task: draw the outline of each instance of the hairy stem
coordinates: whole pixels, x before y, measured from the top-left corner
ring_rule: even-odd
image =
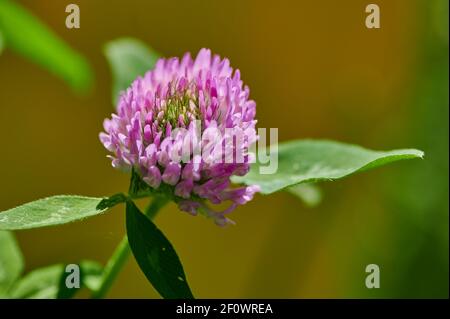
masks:
[[[100,283],[98,289],[92,294],[92,298],[99,299],[104,298],[113,284],[118,275],[126,263],[130,255],[131,251],[126,234],[124,237],[116,248],[113,254],[108,261],[104,269]],[[147,208],[145,211],[147,217],[152,220],[157,214],[162,207],[166,204],[168,200],[162,197],[156,197]]]

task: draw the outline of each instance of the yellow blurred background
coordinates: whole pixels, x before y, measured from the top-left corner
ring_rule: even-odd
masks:
[[[182,261],[194,295],[201,298],[430,297],[448,297],[448,22],[448,2],[444,0],[376,0],[381,10],[381,29],[367,29],[364,24],[368,0],[242,1],[160,1],[114,0],[38,1],[17,1],[35,14],[76,50],[86,56],[95,73],[95,87],[88,96],[78,96],[62,81],[38,66],[7,50],[0,57],[0,134],[2,143],[0,162],[0,211],[28,201],[55,194],[73,194],[103,196],[127,190],[128,176],[113,169],[98,138],[103,119],[114,110],[111,101],[111,74],[102,52],[103,43],[124,36],[138,38],[166,56],[181,56],[186,50],[195,53],[204,46],[230,59],[233,67],[240,69],[245,83],[249,85],[252,98],[257,102],[259,127],[278,127],[280,141],[299,138],[328,138],[358,144],[374,149],[385,149],[415,147],[425,151],[427,159],[397,164],[332,183],[323,184],[324,200],[318,207],[310,208],[288,193],[260,196],[231,215],[238,225],[222,229],[202,217],[194,218],[177,210],[175,204],[164,208],[155,221],[174,245]],[[101,216],[60,227],[16,232],[25,256],[27,270],[59,262],[74,263],[82,259],[106,261],[124,234],[124,207],[120,206]],[[108,296],[114,298],[159,298],[131,258]],[[369,290],[364,285],[366,264],[379,264],[381,271],[381,289]],[[70,3],[78,3],[81,13],[81,29],[67,29],[65,8]]]

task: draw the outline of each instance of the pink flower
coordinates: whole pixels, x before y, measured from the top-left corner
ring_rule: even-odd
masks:
[[[160,59],[153,70],[147,72],[143,78],[137,78],[120,98],[116,114],[112,114],[111,118],[104,121],[104,132],[100,133],[100,140],[108,151],[113,154],[109,156],[114,167],[126,170],[135,169],[149,186],[158,191],[162,182],[171,187],[173,195],[181,210],[195,215],[200,211],[215,219],[217,224],[223,225],[231,221],[223,216],[253,198],[254,193],[260,191],[257,186],[231,188],[230,176],[235,175],[245,175],[249,170],[251,156],[249,148],[258,138],[255,128],[256,103],[249,98],[249,91],[240,78],[240,72],[231,68],[228,59],[222,59],[217,55],[212,56],[210,50],[203,48],[193,60],[188,52],[181,60],[177,58]],[[205,204],[205,200],[217,205],[228,200],[231,204],[225,211],[215,212]]]

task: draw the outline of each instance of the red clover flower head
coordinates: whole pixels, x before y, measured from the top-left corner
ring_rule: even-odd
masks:
[[[252,199],[254,194],[259,191],[258,185],[231,188],[230,176],[236,175],[243,176],[249,171],[250,163],[254,158],[249,149],[258,139],[255,127],[256,103],[249,98],[249,88],[243,85],[238,69],[233,72],[228,59],[222,59],[217,55],[212,55],[210,50],[203,48],[193,60],[188,52],[183,58],[160,59],[153,70],[147,72],[144,77],[138,77],[125,92],[121,94],[116,113],[104,121],[104,132],[100,133],[100,139],[106,149],[113,154],[109,156],[113,167],[125,170],[134,169],[149,186],[156,191],[169,192],[177,203],[180,209],[194,215],[200,212],[212,217],[218,225],[224,225],[232,221],[224,216]],[[213,211],[206,202],[218,204],[226,201],[231,204],[223,211]]]

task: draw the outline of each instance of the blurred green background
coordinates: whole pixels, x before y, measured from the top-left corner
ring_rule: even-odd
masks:
[[[231,59],[232,66],[239,68],[258,106],[259,127],[278,127],[280,140],[309,137],[334,139],[363,145],[375,149],[414,147],[425,150],[425,160],[400,163],[333,183],[323,184],[324,202],[312,209],[288,193],[261,196],[232,214],[237,226],[221,229],[202,217],[193,218],[170,205],[157,217],[156,222],[176,247],[195,295],[204,298],[301,298],[448,297],[449,222],[448,181],[448,0],[377,0],[381,10],[381,29],[367,29],[364,24],[367,1],[258,1],[145,1],[77,0],[81,13],[81,29],[67,29],[65,8],[71,1],[27,1],[19,2],[37,16],[74,48],[86,56],[95,73],[95,87],[88,96],[78,96],[62,81],[38,66],[6,49],[0,56],[0,133],[2,145],[0,164],[0,211],[28,201],[55,194],[109,195],[127,189],[128,176],[111,168],[104,149],[97,137],[103,121],[114,110],[111,101],[111,74],[102,52],[103,43],[124,36],[137,37],[167,56],[181,56],[186,50],[195,53],[203,46]],[[16,233],[26,259],[27,270],[60,262],[73,263],[86,258],[105,262],[124,234],[124,207],[117,207],[108,214],[60,227],[23,231]],[[115,298],[155,298],[159,297],[131,258],[108,296]],[[374,263],[381,268],[381,289],[365,288],[365,266]]]

